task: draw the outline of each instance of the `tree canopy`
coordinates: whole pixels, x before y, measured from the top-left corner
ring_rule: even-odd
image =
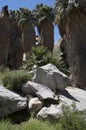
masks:
[[[32,12],[32,13],[34,17],[35,24],[38,24],[39,20],[42,21],[40,20],[44,20],[44,18],[46,18],[50,19],[53,23],[54,19],[54,11],[52,7],[45,5],[41,4],[37,4],[35,8]]]
[[[75,10],[75,12],[79,11],[83,13],[86,13],[86,0],[56,0],[55,5],[55,10],[56,12],[55,13],[58,18],[58,20],[62,20],[64,17],[69,16],[73,13],[73,15]]]

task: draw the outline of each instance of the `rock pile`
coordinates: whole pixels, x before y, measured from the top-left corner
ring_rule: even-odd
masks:
[[[52,64],[48,64],[48,65],[38,68],[37,69],[33,76],[36,82],[39,78],[40,76],[40,78],[39,82],[42,82],[42,83],[33,82],[34,81],[29,81],[25,84],[22,87],[22,91],[24,95],[24,97],[22,97],[15,93],[8,90],[4,87],[2,86],[0,86],[0,118],[8,115],[17,111],[23,110],[26,109],[31,113],[34,112],[36,115],[38,119],[46,119],[54,121],[58,119],[62,114],[62,106],[63,104],[69,106],[71,106],[73,102],[74,103],[76,104],[76,108],[81,111],[86,109],[86,91],[84,90],[78,89],[80,88],[67,87],[69,82],[67,82],[68,80],[67,76],[60,72],[61,71],[57,71],[58,69],[54,66]],[[54,90],[59,87],[59,93],[56,94],[56,90],[55,92]],[[52,83],[56,85],[51,87],[47,85],[51,85],[52,85]],[[54,73],[56,73],[56,78],[53,77]],[[60,86],[62,86],[62,84],[64,89],[60,89]],[[44,73],[39,73],[38,74],[39,70]],[[66,80],[66,87],[65,84],[65,78]],[[42,81],[41,80],[44,78],[44,80]],[[45,84],[43,84],[44,82],[45,80]],[[56,82],[59,84],[55,84]],[[43,74],[45,75],[40,75]],[[48,83],[49,81],[49,84]]]

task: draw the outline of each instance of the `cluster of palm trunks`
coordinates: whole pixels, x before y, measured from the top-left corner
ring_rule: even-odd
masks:
[[[65,48],[66,53],[68,62],[69,63],[72,75],[72,84],[75,86],[83,88],[86,88],[86,0],[70,1],[66,0],[67,6],[65,7],[64,5],[63,9],[65,10],[63,14],[64,14],[63,16],[61,10],[60,13],[60,20],[59,17],[55,20],[57,20],[56,22],[58,25],[61,37],[63,38],[63,41]],[[60,4],[57,10],[59,11]],[[76,2],[77,4],[79,6],[76,6]]]
[[[21,27],[22,26],[18,26],[18,23],[13,20],[14,21],[10,21],[8,9],[8,6],[4,6],[0,14],[0,65],[8,66],[12,69],[19,69],[20,66],[22,66],[23,56],[23,54],[30,51],[33,45],[35,48],[36,44],[36,37],[35,28],[29,19],[28,22]],[[48,50],[52,52],[54,45],[54,33],[53,28],[54,30],[53,24],[47,19],[45,19],[41,25],[40,28],[40,32],[39,32],[41,39],[39,44],[42,45],[43,45],[48,48]]]

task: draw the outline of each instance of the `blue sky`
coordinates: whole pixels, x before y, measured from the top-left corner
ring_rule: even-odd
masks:
[[[24,7],[30,9],[31,10],[35,8],[36,4],[38,4],[42,3],[46,5],[46,4],[50,6],[54,7],[55,0],[0,0],[0,11],[4,5],[8,5],[8,9],[11,10],[9,9],[16,10],[20,7]],[[58,28],[59,27],[55,26],[54,33],[54,41],[56,42],[60,37],[58,30]]]

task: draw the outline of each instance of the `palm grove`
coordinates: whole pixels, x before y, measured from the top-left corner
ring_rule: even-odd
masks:
[[[53,23],[55,22],[58,25],[60,34],[62,38],[61,48],[66,56],[66,60],[69,64],[72,76],[71,80],[73,85],[80,87],[84,87],[86,84],[86,59],[86,37],[85,39],[86,31],[86,1],[84,0],[56,0],[54,8],[41,4],[36,5],[35,9],[31,11],[27,9],[23,8],[18,9],[20,10],[14,11],[15,10],[8,11],[7,6],[2,7],[2,11],[0,14],[0,61],[0,65],[4,65],[7,66],[7,65],[12,69],[19,69],[20,66],[22,66],[23,53],[27,53],[31,51],[32,46],[35,47],[43,45],[45,47],[52,53],[53,52],[54,44],[54,27]],[[39,34],[37,41],[38,41],[38,45],[36,45],[36,36],[35,27],[37,27]]]

